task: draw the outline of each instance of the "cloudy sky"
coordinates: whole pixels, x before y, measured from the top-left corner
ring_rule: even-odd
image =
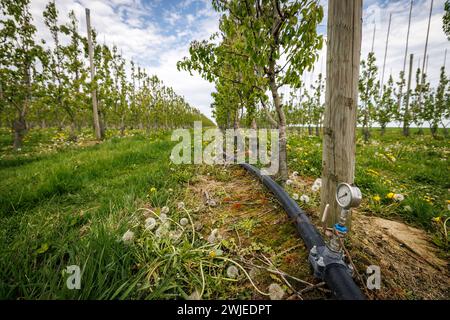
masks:
[[[205,39],[214,32],[218,31],[219,16],[212,8],[209,0],[55,0],[60,14],[60,22],[65,23],[69,10],[74,10],[80,23],[80,32],[86,34],[84,8],[90,8],[92,24],[99,34],[98,41],[118,46],[126,58],[135,60],[138,64],[146,68],[151,74],[155,74],[178,93],[184,96],[190,104],[198,108],[207,115],[211,115],[210,105],[212,101],[210,94],[215,87],[198,76],[191,76],[186,72],[178,72],[175,63],[187,55],[190,41]],[[376,23],[375,43],[374,48],[381,74],[389,17],[392,12],[391,30],[387,55],[385,80],[391,72],[395,76],[403,69],[410,0],[389,1],[385,0],[364,0],[364,9],[362,57],[366,57],[371,48],[374,27]],[[430,28],[428,74],[433,85],[438,81],[439,71],[444,62],[444,53],[446,48],[450,48],[449,43],[442,30],[442,19],[445,0],[435,0]],[[414,0],[410,38],[409,53],[414,53],[415,67],[423,59],[427,25],[431,0]],[[31,0],[31,9],[39,32],[39,36],[51,42],[41,14],[48,0]],[[313,73],[303,75],[306,83],[313,81],[319,72],[325,72],[326,59],[320,58]],[[326,16],[319,28],[318,32],[326,34]],[[322,0],[326,13],[327,1]],[[326,46],[320,56],[325,54]]]

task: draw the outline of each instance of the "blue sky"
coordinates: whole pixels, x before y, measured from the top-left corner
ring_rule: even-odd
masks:
[[[187,73],[176,71],[176,62],[187,55],[190,41],[208,38],[211,33],[218,31],[219,15],[212,9],[211,0],[55,0],[60,13],[60,22],[66,22],[68,10],[74,10],[80,23],[80,33],[86,33],[84,7],[90,8],[92,23],[99,34],[99,41],[117,45],[128,59],[132,59],[145,68],[152,74],[157,74],[167,85],[171,86],[190,103],[209,116],[211,115],[210,105],[212,101],[210,94],[214,90],[214,86],[196,75],[192,77]],[[364,0],[362,57],[366,57],[371,48],[374,21],[377,27],[376,31],[375,52],[381,69],[384,53],[389,14],[392,13],[391,35],[386,65],[385,80],[391,72],[395,77],[403,67],[406,31],[410,0],[387,1],[383,0]],[[433,84],[437,82],[439,75],[439,69],[444,60],[444,50],[450,46],[442,30],[442,14],[445,0],[435,0],[430,33],[428,73]],[[423,59],[423,50],[426,34],[427,22],[431,0],[414,0],[409,53],[415,53],[415,68],[419,59]],[[51,41],[42,19],[42,12],[48,0],[31,0],[32,12],[39,31],[39,36]],[[319,72],[325,72],[325,46],[313,72],[304,75],[304,81],[308,84],[316,78]],[[323,0],[325,18],[318,30],[322,33],[326,33],[326,21],[327,1]]]

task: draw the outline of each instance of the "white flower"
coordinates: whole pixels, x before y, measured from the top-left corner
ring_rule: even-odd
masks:
[[[322,179],[321,178],[317,178],[314,182],[314,185],[316,185],[320,187],[318,188],[322,187]]]
[[[411,207],[412,206],[406,205],[404,208],[404,210],[408,212],[412,212],[413,211]]]
[[[299,195],[296,193],[295,192],[292,196],[292,197],[294,200],[298,200],[299,199]]]
[[[169,212],[169,207],[165,206],[163,208],[162,206],[161,213],[164,214],[168,214]]]
[[[400,202],[404,200],[404,196],[401,194],[395,194],[393,197],[394,200]]]
[[[184,208],[185,206],[184,202],[179,202],[177,206],[178,209],[180,210]]]
[[[122,241],[127,244],[132,242],[134,238],[134,232],[130,231],[132,230],[127,230],[122,237]]]
[[[187,298],[187,300],[201,300],[201,298],[200,294],[197,289],[193,291]]]
[[[228,267],[226,272],[228,277],[231,278],[237,278],[239,275],[239,271],[236,266],[232,265]]]
[[[180,219],[180,224],[181,226],[185,226],[188,225],[189,221],[187,218],[184,218]]]
[[[168,216],[164,213],[162,213],[159,215],[159,219],[163,222],[166,222],[168,220]]]
[[[296,171],[295,170],[292,174],[293,177],[297,177],[298,176],[298,172]]]
[[[272,283],[269,287],[269,295],[271,300],[281,300],[283,297],[285,293],[284,291],[279,284],[275,283]]]
[[[308,196],[304,194],[304,195],[301,196],[300,199],[301,202],[308,203],[310,200],[309,196]]]
[[[292,184],[293,182],[293,181],[289,179],[286,181],[286,185],[288,185],[288,186]]]
[[[155,227],[157,223],[155,219],[151,217],[145,220],[145,228],[148,230],[153,230]]]
[[[319,191],[320,190],[320,186],[315,184],[312,186],[312,191],[315,192]]]

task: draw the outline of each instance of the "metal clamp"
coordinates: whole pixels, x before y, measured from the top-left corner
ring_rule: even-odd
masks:
[[[340,251],[336,251],[331,249],[327,246],[322,246],[318,247],[314,245],[310,251],[308,259],[312,267],[314,274],[314,276],[323,280],[324,278],[325,271],[328,265],[335,264],[339,264],[344,265],[347,269],[350,276],[354,275],[353,274],[353,268],[349,265],[344,262],[343,257],[343,253]]]

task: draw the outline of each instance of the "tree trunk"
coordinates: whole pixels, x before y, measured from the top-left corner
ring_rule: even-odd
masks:
[[[120,132],[120,136],[124,137],[122,136],[124,136],[125,126],[124,120],[124,116],[121,117]]]
[[[384,136],[386,127],[386,124],[381,124],[381,136]]]
[[[286,120],[281,100],[278,91],[278,87],[276,82],[275,69],[275,62],[271,61],[269,68],[269,84],[272,95],[272,97],[278,117],[279,141],[279,175],[282,180],[285,181],[288,179],[287,156],[287,152],[286,143],[287,139],[286,132]]]
[[[22,147],[23,141],[26,131],[26,124],[25,117],[21,114],[23,113],[19,113],[18,118],[14,121],[13,125],[14,135],[13,148],[16,150]]]
[[[329,204],[328,225],[332,226],[337,222],[340,210],[335,199],[336,185],[341,182],[354,183],[357,114],[358,96],[358,87],[362,30],[362,0],[329,0],[328,5],[328,28],[326,102],[323,126],[322,188],[321,193],[321,214],[327,204]]]
[[[69,139],[72,141],[77,141],[77,125],[75,120],[73,119],[72,119],[70,127],[70,132]]]
[[[251,128],[255,130],[257,129],[257,125],[256,118],[253,118],[251,124]]]
[[[370,137],[370,131],[368,126],[366,125],[364,126],[363,127],[363,133],[364,141],[367,143],[369,141]]]
[[[13,148],[16,150],[22,147],[23,141],[27,128],[27,124],[25,119],[31,99],[32,91],[31,82],[30,65],[26,65],[24,70],[25,72],[25,79],[27,91],[26,90],[26,95],[23,102],[21,110],[18,110],[17,119],[13,122],[14,135]]]
[[[236,130],[240,128],[239,119],[239,110],[238,108],[235,112],[234,122],[233,124],[233,128]]]
[[[436,124],[432,124],[430,127],[430,130],[433,138],[436,138],[437,137],[438,127]]]

